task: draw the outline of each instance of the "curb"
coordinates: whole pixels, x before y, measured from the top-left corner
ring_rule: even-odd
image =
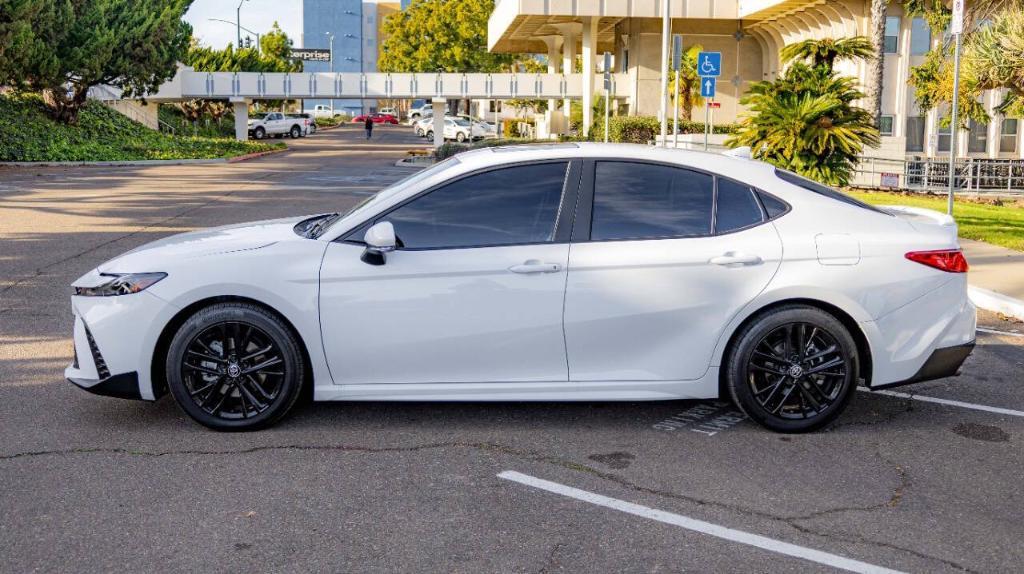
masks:
[[[978,307],[990,311],[996,312],[1022,320],[1024,320],[1024,301],[1020,300],[986,289],[968,285],[968,298]]]
[[[252,153],[225,159],[226,163],[235,163],[283,152],[289,151],[289,148],[285,147],[285,148]]]

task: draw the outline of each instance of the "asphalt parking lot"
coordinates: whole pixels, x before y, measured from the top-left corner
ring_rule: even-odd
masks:
[[[720,402],[494,404],[332,403],[303,405],[279,426],[255,434],[218,434],[193,424],[167,396],[154,405],[92,396],[63,381],[71,353],[68,283],[106,259],[161,236],[201,227],[342,209],[410,172],[393,162],[421,142],[404,126],[378,129],[368,144],[357,127],[345,127],[292,143],[290,152],[236,164],[153,167],[0,169],[0,572],[185,571],[362,572],[813,572],[817,571],[1008,572],[1024,570],[1024,325],[982,313],[976,350],[960,377],[901,388],[887,394],[860,392],[838,424],[823,432],[789,437],[765,432]]]

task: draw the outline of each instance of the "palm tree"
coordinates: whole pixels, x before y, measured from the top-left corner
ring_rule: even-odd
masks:
[[[787,45],[781,50],[780,57],[784,63],[796,60],[812,60],[813,67],[825,66],[828,71],[833,71],[835,62],[842,60],[864,58],[870,58],[874,53],[872,46],[868,39],[862,36],[836,39],[829,38],[819,39],[810,39]]]
[[[965,69],[964,73],[975,90],[981,90],[1007,88],[1009,91],[999,111],[1013,115],[1024,113],[1024,9],[1011,9],[994,16],[991,24],[980,29],[972,35],[967,44],[964,56]]]
[[[863,97],[854,78],[838,76],[825,67],[812,67],[796,61],[777,81],[756,83],[740,101],[749,109],[737,133],[725,143],[730,146],[751,146],[755,157],[830,185],[844,185],[849,182],[859,155],[865,146],[876,146],[879,142],[878,133],[867,110],[853,106],[852,102]]]
[[[872,57],[867,60],[866,87],[866,97],[867,109],[871,115],[874,125],[878,127],[881,116],[881,99],[883,83],[884,65],[884,43],[887,8],[889,4],[888,0],[870,0],[870,41],[872,49]]]

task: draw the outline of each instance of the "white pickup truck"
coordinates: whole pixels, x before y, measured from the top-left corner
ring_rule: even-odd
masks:
[[[293,138],[302,137],[308,129],[301,118],[289,117],[280,112],[270,112],[265,114],[257,114],[248,120],[248,133],[253,139],[261,140],[271,135],[278,137],[289,135]]]

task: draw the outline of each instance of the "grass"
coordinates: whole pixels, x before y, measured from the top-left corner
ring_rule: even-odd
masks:
[[[960,237],[982,241],[1020,251],[1024,251],[1024,208],[1018,205],[994,205],[971,202],[957,198],[954,204],[954,217],[958,225]],[[947,205],[946,196],[910,195],[882,192],[847,192],[852,196],[868,203],[879,205],[904,205],[931,209],[945,213]]]
[[[98,102],[89,101],[81,111],[78,125],[70,126],[54,122],[47,114],[41,99],[36,95],[29,94],[20,96],[0,95],[0,161],[111,161],[225,158],[286,147],[280,143],[271,144],[251,142],[241,142],[226,138],[172,136],[148,128]]]

